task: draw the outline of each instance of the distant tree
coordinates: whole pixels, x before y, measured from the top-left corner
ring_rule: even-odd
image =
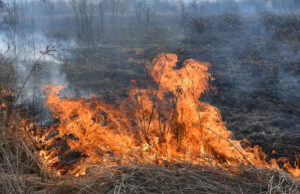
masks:
[[[200,2],[199,0],[192,0],[190,4],[191,9],[193,12],[193,14],[197,14]]]
[[[121,0],[111,0],[112,6],[112,23],[113,27],[115,26],[116,22],[116,17],[118,12],[120,1]]]
[[[150,22],[150,19],[152,8],[153,5],[151,4],[153,3],[152,0],[145,0],[145,7],[146,11],[145,9],[146,15],[146,21],[149,22]]]
[[[93,23],[92,21],[93,17],[93,13],[95,5],[95,2],[92,0],[72,0],[74,13],[75,13],[75,17],[76,21],[79,26],[79,33],[81,37],[85,37],[85,38],[92,47],[95,48],[93,36]]]
[[[119,15],[120,13],[119,24],[118,26],[121,28],[127,26],[128,18],[126,17],[130,11],[131,6],[133,5],[132,0],[123,0],[120,2]]]
[[[2,18],[3,16],[2,20],[11,25],[16,25],[16,22],[17,24],[19,18],[18,15],[20,10],[18,5],[17,0],[7,0],[4,7],[5,8],[5,12],[6,13],[2,14]]]
[[[185,10],[186,4],[185,6],[185,1],[183,0],[177,0],[176,4],[177,2],[177,7],[180,11],[182,19],[184,19],[185,15],[186,15]]]
[[[153,4],[154,4],[153,0],[135,0],[134,3],[135,12],[136,16],[137,22],[140,23],[142,19],[144,14],[145,14],[146,20],[148,23],[150,20],[151,15]]]
[[[104,29],[104,21],[105,5],[106,0],[98,0],[97,4],[98,3],[99,14],[100,20],[99,19],[100,23],[100,31],[102,32]]]
[[[5,2],[4,4],[3,0],[0,0],[0,9],[6,8],[5,7]]]
[[[142,22],[141,21],[142,16],[142,12],[144,4],[143,5],[143,0],[135,0],[135,4],[134,5],[136,18],[138,23]]]

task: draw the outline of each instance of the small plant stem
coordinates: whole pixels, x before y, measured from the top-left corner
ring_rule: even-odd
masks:
[[[47,46],[44,52],[40,52],[41,54],[36,61],[32,67],[31,70],[27,76],[19,92],[13,102],[13,105],[17,102],[23,91],[29,79],[35,70],[39,63],[39,62],[43,56],[44,56],[50,53],[51,52],[55,51],[53,47]]]

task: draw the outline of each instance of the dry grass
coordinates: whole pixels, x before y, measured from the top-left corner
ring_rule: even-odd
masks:
[[[1,54],[0,56],[0,91],[3,88],[11,88],[13,87],[16,80],[16,74],[14,69],[11,63],[12,62],[7,61]]]
[[[298,193],[300,190],[300,181],[292,178],[284,172],[278,172],[261,169],[254,169],[243,167],[240,173],[226,172],[214,168],[206,167],[193,167],[189,165],[178,165],[174,164],[169,168],[160,167],[156,165],[148,166],[141,166],[137,165],[113,167],[98,167],[94,169],[85,177],[80,178],[68,177],[58,177],[53,175],[42,166],[34,148],[21,130],[24,125],[22,121],[25,117],[24,113],[20,107],[13,107],[12,104],[14,97],[7,95],[3,95],[0,99],[0,104],[3,103],[7,105],[1,107],[0,116],[0,128],[1,132],[0,139],[0,192],[3,193]]]
[[[168,169],[155,166],[140,166],[130,167],[122,166],[124,167],[113,168],[103,167],[100,173],[96,173],[90,176],[83,178],[64,178],[50,177],[39,174],[1,174],[1,181],[2,183],[1,192],[6,193],[97,193],[299,193],[299,182],[291,178],[285,173],[274,172],[265,170],[250,169],[246,169],[239,175],[231,175],[215,169],[206,168],[194,169],[181,168],[177,169]]]
[[[9,95],[0,96],[0,192],[3,193],[300,193],[300,181],[292,178],[287,173],[261,169],[255,169],[247,167],[240,167],[241,171],[239,174],[231,172],[225,172],[215,168],[203,167],[193,167],[189,165],[180,165],[174,164],[173,167],[167,168],[160,167],[156,165],[148,166],[141,166],[137,165],[113,167],[98,167],[92,170],[88,176],[79,178],[69,177],[58,177],[52,174],[42,165],[34,147],[30,143],[26,135],[20,129],[24,127],[21,123],[23,119],[27,116],[22,107],[13,107],[12,104],[14,98]],[[292,40],[299,40],[298,28],[293,25],[283,25],[292,18],[285,18],[289,20],[271,20],[272,16],[268,15],[264,15],[264,21],[268,26],[268,30],[276,30],[274,39],[285,38],[284,34],[289,33],[293,35]],[[226,25],[224,31],[238,31],[243,29],[242,23],[234,16],[227,16],[221,23]],[[202,32],[210,29],[211,27],[205,19],[196,21],[199,25],[198,30]],[[10,82],[13,78],[8,77],[10,74],[0,69],[0,83],[3,81]],[[299,17],[294,19],[299,24]],[[2,102],[7,106],[1,107]],[[279,31],[275,29],[283,29]]]

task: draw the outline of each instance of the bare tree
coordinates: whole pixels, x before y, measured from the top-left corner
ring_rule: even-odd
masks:
[[[76,21],[79,26],[79,35],[85,38],[92,47],[95,48],[93,34],[93,23],[92,18],[93,20],[93,14],[95,3],[93,0],[72,0],[75,17]]]
[[[19,20],[19,12],[21,11],[20,4],[17,3],[17,0],[6,0],[4,7],[4,11],[2,14],[2,19],[5,23],[9,24],[5,29],[7,38],[8,40],[8,44],[10,43],[13,49],[14,53],[18,52],[17,51],[17,47],[16,36],[18,30],[17,29],[17,24]],[[9,44],[8,48],[9,51],[10,45]]]
[[[5,7],[5,11],[2,15],[3,18],[2,18],[4,22],[5,22],[11,25],[15,25],[17,23],[18,19],[18,9],[19,11],[18,7],[17,0],[7,0],[5,5],[3,2],[4,9]]]
[[[144,13],[145,14],[145,18],[147,22],[150,22],[150,20],[152,12],[152,8],[155,3],[157,3],[157,0],[155,2],[152,0],[135,0],[134,2],[134,6],[136,18],[138,23],[139,23],[142,21]]]
[[[186,5],[184,1],[185,0],[178,0],[177,3],[177,5],[179,9],[181,14],[181,18],[184,19],[186,15],[185,10]]]
[[[4,0],[0,0],[0,9],[3,9],[5,7],[5,3],[2,1]]]
[[[190,5],[193,12],[193,14],[197,14],[200,3],[200,1],[198,0],[192,0]]]
[[[152,0],[145,0],[146,15],[146,21],[149,22],[150,22],[150,18],[153,4]]]
[[[120,1],[121,0],[111,0],[112,6],[112,23],[113,27],[115,27],[116,21],[116,17],[118,12]]]
[[[143,0],[135,0],[135,1],[134,5],[136,18],[138,23],[140,23],[142,18],[142,12],[144,4],[143,5]]]
[[[99,13],[100,21],[99,19],[100,23],[100,32],[103,32],[104,28],[104,22],[105,10],[104,5],[105,7],[106,0],[98,0],[97,4],[98,4]]]

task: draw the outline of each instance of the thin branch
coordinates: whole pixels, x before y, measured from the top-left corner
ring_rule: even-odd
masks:
[[[41,54],[36,61],[31,69],[31,70],[27,76],[19,92],[13,102],[13,105],[17,102],[23,91],[29,79],[35,70],[36,68],[39,64],[39,62],[43,56],[50,54],[50,53],[55,51],[54,47],[47,45],[46,49],[44,50],[46,51],[40,51],[40,55]]]

